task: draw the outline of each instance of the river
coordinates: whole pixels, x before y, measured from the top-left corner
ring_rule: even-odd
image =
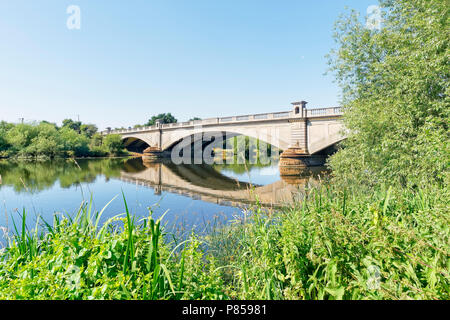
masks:
[[[176,165],[170,162],[145,163],[139,158],[119,158],[115,159],[63,159],[48,161],[34,161],[0,160],[0,227],[12,229],[12,218],[17,224],[24,209],[27,213],[27,225],[33,227],[38,216],[46,221],[51,222],[54,214],[67,214],[73,216],[83,201],[89,202],[92,194],[94,210],[99,211],[115,197],[102,216],[103,221],[125,211],[122,190],[126,198],[130,212],[138,217],[147,217],[150,207],[154,217],[158,218],[165,213],[164,220],[165,227],[180,232],[189,232],[193,229],[199,232],[207,230],[211,225],[240,217],[257,199],[265,208],[272,209],[300,200],[305,187],[310,184],[318,183],[319,176],[327,174],[322,167],[312,168],[296,176],[280,177],[277,162],[266,166],[246,164],[222,165]]]

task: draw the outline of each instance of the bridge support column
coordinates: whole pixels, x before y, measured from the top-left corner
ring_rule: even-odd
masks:
[[[280,156],[279,168],[280,170],[280,175],[285,176],[293,175],[297,175],[301,173],[304,169],[308,167],[308,163],[306,159],[308,156],[305,151],[301,148],[289,148],[283,152]]]
[[[307,157],[309,157],[307,142],[307,134],[306,101],[301,101],[292,103],[293,107],[293,117],[289,121],[291,129],[290,142],[290,147],[281,154],[279,164],[281,176],[297,175],[301,173],[308,165]]]
[[[302,173],[306,168],[316,166],[322,166],[325,162],[326,156],[318,155],[310,155],[306,153],[303,149],[299,148],[289,148],[283,152],[280,156],[279,168],[281,176],[289,176],[298,175]]]

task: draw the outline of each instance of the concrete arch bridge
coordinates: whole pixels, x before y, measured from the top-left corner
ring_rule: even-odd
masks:
[[[324,159],[323,155],[329,153],[337,143],[344,139],[341,107],[314,109],[307,109],[305,101],[291,103],[293,107],[291,111],[215,118],[185,122],[167,124],[157,123],[153,126],[122,130],[106,131],[102,134],[120,134],[126,146],[129,150],[141,152],[146,149],[144,156],[150,159],[162,157],[168,157],[186,146],[199,144],[201,149],[207,148],[208,144],[234,136],[246,136],[258,139],[283,151],[281,155],[280,168],[302,167],[322,164]],[[289,174],[288,168],[284,173]]]

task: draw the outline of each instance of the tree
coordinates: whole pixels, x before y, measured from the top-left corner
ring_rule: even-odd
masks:
[[[62,127],[70,128],[78,133],[82,132],[81,131],[81,128],[82,122],[78,121],[75,121],[71,119],[64,119],[62,123]]]
[[[36,127],[37,131],[37,137],[33,138],[29,146],[25,149],[29,155],[38,156],[47,156],[54,157],[61,153],[63,150],[62,144],[59,133],[55,125],[47,122],[42,122]]]
[[[64,126],[60,129],[61,143],[63,145],[63,149],[67,155],[72,156],[89,156],[89,138],[76,132],[76,131],[68,127]]]
[[[1,121],[0,124],[0,152],[8,150],[10,146],[6,138],[7,132],[14,126],[4,121]]]
[[[152,116],[152,118],[147,121],[146,126],[151,126],[155,124],[156,122],[156,120],[162,120],[160,121],[164,124],[171,123],[176,123],[177,121],[177,119],[170,113],[161,113],[156,116]]]
[[[102,145],[103,138],[101,134],[100,133],[96,133],[91,137],[90,146],[95,146],[97,147]]]
[[[337,180],[362,183],[372,185],[379,183],[398,184],[402,186],[414,186],[431,183],[439,183],[448,179],[449,147],[448,121],[449,117],[449,69],[448,2],[441,0],[381,0],[383,22],[380,30],[370,30],[363,25],[355,11],[337,22],[335,38],[339,47],[329,55],[330,68],[342,89],[342,105],[344,109],[344,122],[348,132],[348,139],[343,143],[343,148],[330,159],[330,163]]]
[[[32,124],[18,124],[13,126],[10,130],[7,131],[6,136],[6,143],[10,146],[10,150],[14,153],[16,153],[20,156],[28,155],[26,154],[29,152],[27,149],[30,145],[35,137],[39,134],[36,126]]]
[[[194,117],[188,120],[191,121],[202,120],[202,119],[198,117]]]
[[[120,135],[110,134],[105,137],[103,141],[103,144],[109,154],[117,155],[122,153],[123,149],[123,144],[122,139]]]
[[[98,129],[96,125],[92,124],[81,124],[80,128],[80,132],[90,138],[92,138],[93,135],[97,133]]]

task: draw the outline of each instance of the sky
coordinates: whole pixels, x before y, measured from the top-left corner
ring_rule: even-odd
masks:
[[[59,124],[66,118],[79,119],[86,123],[94,123],[101,129],[108,127],[126,127],[144,123],[155,114],[170,112],[181,122],[193,117],[208,118],[234,115],[284,111],[291,110],[291,102],[305,100],[310,108],[339,106],[340,91],[331,74],[327,75],[327,60],[325,56],[335,45],[332,37],[334,23],[347,7],[355,9],[365,15],[369,6],[377,4],[377,0],[137,0],[121,1],[91,0],[0,0],[0,120],[13,122],[46,120]],[[79,15],[67,9],[73,5],[79,8]]]

